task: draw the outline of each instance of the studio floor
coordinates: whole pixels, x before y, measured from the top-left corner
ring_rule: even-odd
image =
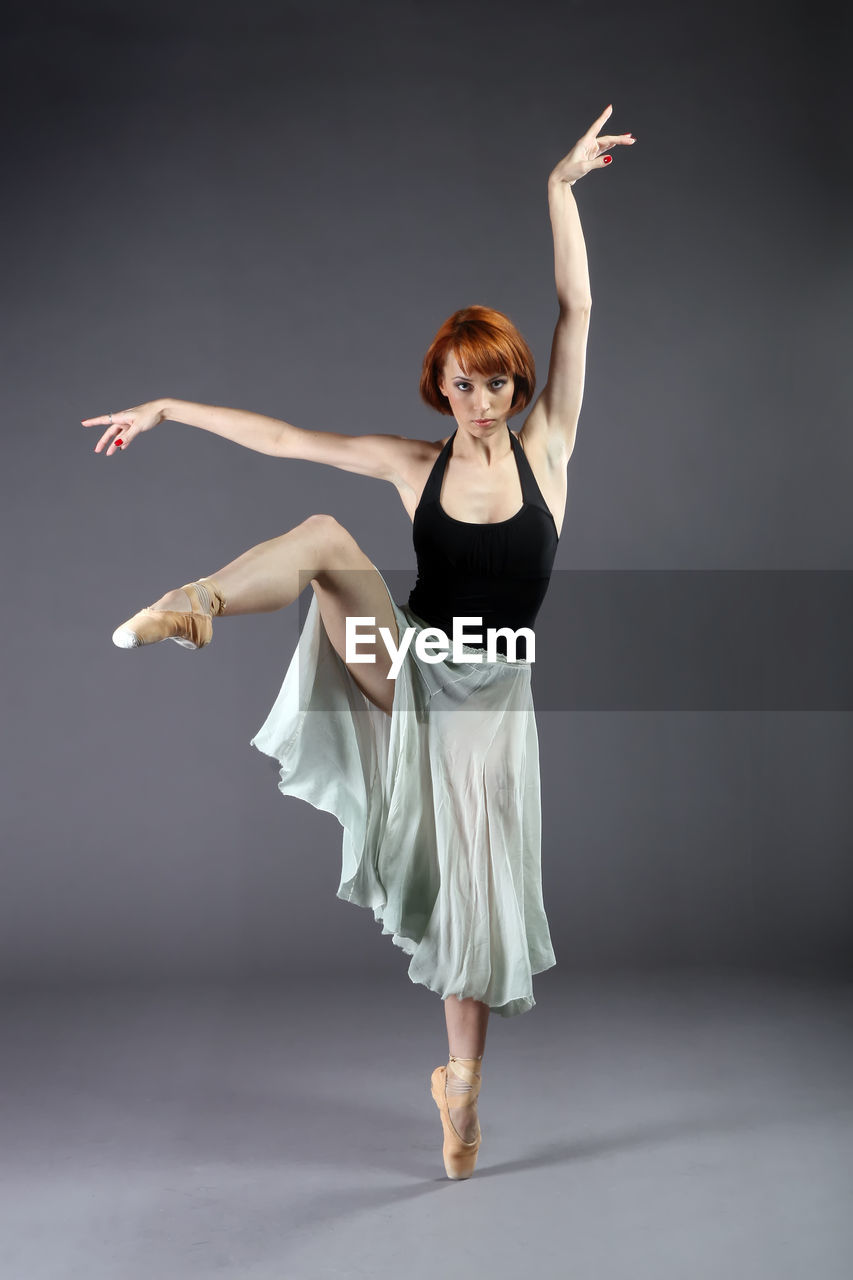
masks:
[[[230,1275],[246,1280],[328,1280],[355,1277],[402,1280],[551,1277],[597,1280],[850,1280],[853,1262],[853,981],[815,976],[664,973],[564,977],[556,969],[535,979],[536,1008],[519,1018],[490,1020],[480,1102],[483,1142],[476,1174],[466,1182],[447,1181],[441,1159],[441,1123],[428,1089],[430,1071],[447,1057],[440,999],[402,976],[263,983],[6,991],[2,999],[0,1262],[1,1280],[163,1280]]]

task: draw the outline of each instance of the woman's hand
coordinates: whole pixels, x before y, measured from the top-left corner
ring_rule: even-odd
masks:
[[[630,134],[596,136],[612,112],[612,103],[593,123],[588,130],[578,141],[567,155],[557,164],[549,176],[549,183],[565,182],[571,185],[590,171],[610,164],[613,158],[604,154],[614,146],[632,144],[636,139]]]
[[[106,456],[111,456],[114,452],[126,450],[128,444],[140,434],[150,429],[163,420],[163,405],[161,401],[154,401],[111,414],[105,414],[81,421],[84,427],[110,424],[96,445],[94,451],[99,453],[106,444]]]

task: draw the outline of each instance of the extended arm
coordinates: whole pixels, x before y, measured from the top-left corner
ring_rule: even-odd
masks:
[[[596,136],[613,109],[608,107],[548,177],[548,198],[554,245],[555,282],[559,307],[559,313],[552,344],[547,382],[524,425],[524,434],[543,445],[552,462],[566,464],[573,450],[584,390],[587,341],[592,302],[586,249],[578,210],[571,188],[578,179],[594,168],[605,167],[613,158],[603,154],[618,143],[630,143],[635,140],[629,135]]]
[[[548,177],[548,201],[553,236],[556,292],[561,312],[588,311],[592,304],[586,248],[578,209],[571,189],[572,183],[555,176],[556,170]]]
[[[354,435],[298,427],[288,422],[251,411],[164,398],[159,402],[162,406],[162,420],[170,419],[205,429],[251,449],[276,457],[316,462],[351,472],[385,480],[397,485],[407,477],[411,468],[422,463],[425,451],[424,442],[389,433]]]
[[[547,437],[547,451],[565,464],[573,451],[584,391],[587,343],[592,303],[586,249],[578,209],[569,183],[551,175],[548,184],[548,197],[554,244],[555,277],[559,314],[552,341],[547,381],[539,401]]]
[[[282,420],[248,410],[163,397],[125,410],[82,420],[84,426],[107,426],[93,451],[109,456],[124,451],[142,433],[167,420],[201,428],[252,450],[276,457],[314,461],[348,471],[389,481],[397,486],[408,483],[429,453],[430,446],[424,442],[393,434],[351,435],[300,428]]]
[[[289,433],[297,429],[281,420],[251,411],[188,401],[166,397],[154,402],[160,409],[159,421],[174,421],[203,429],[258,452],[273,456],[281,456],[283,442]]]

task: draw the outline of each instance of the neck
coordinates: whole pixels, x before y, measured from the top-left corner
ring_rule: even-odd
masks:
[[[499,462],[512,452],[511,434],[507,422],[503,421],[490,424],[488,428],[472,429],[457,424],[452,447],[453,455],[471,460],[489,467]]]

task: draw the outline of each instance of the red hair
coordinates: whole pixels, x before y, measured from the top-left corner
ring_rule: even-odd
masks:
[[[424,358],[420,381],[420,396],[429,405],[446,416],[452,413],[447,397],[440,392],[438,383],[449,355],[453,354],[465,373],[475,371],[484,376],[495,373],[513,376],[515,383],[511,414],[521,411],[532,401],[535,385],[535,363],[529,347],[513,323],[503,314],[486,306],[473,305],[454,312],[441,326]]]

